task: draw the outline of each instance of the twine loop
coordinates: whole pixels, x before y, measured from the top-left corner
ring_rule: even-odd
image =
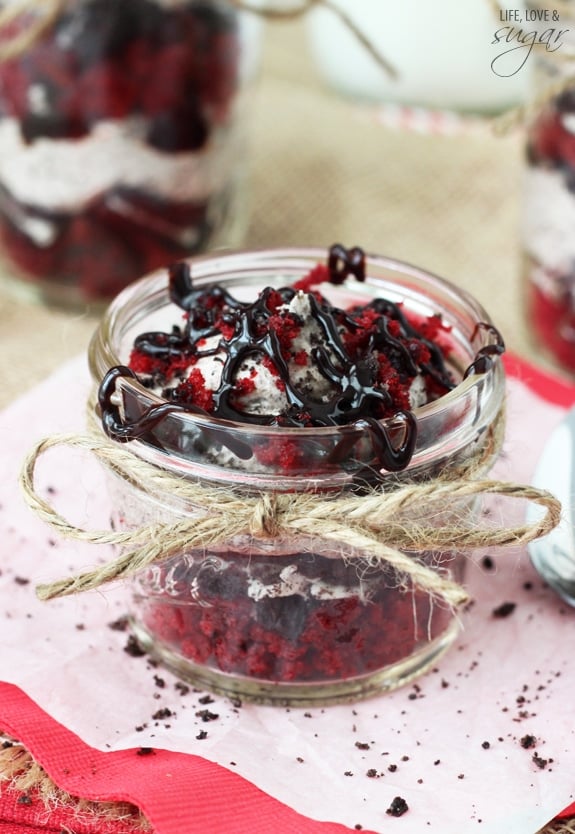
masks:
[[[138,458],[131,451],[95,434],[53,436],[40,441],[32,448],[24,464],[19,482],[29,507],[61,535],[75,540],[120,547],[118,556],[102,566],[36,588],[38,597],[45,600],[98,588],[109,581],[130,578],[151,565],[190,550],[216,548],[240,536],[261,540],[299,536],[314,540],[326,540],[341,548],[342,557],[375,566],[387,565],[397,572],[399,586],[421,588],[454,609],[468,601],[467,591],[449,577],[439,559],[428,565],[424,554],[471,551],[481,547],[523,545],[550,532],[561,520],[561,504],[551,493],[528,485],[471,477],[487,468],[500,444],[503,418],[500,414],[477,455],[461,469],[421,482],[395,483],[392,488],[374,487],[360,493],[344,491],[326,493],[309,491],[285,493],[266,492],[244,495],[233,490],[182,478]],[[186,501],[188,515],[176,515],[176,521],[158,521],[127,530],[84,530],[67,521],[36,491],[35,476],[37,461],[45,452],[58,446],[78,448],[92,452],[101,463],[128,484],[152,497],[169,496]],[[458,505],[466,507],[472,498],[496,495],[533,502],[545,510],[537,520],[515,526],[487,527],[470,524],[468,514],[456,512]]]

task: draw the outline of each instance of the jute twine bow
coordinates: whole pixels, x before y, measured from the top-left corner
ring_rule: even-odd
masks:
[[[399,485],[388,492],[376,487],[365,493],[271,493],[243,496],[231,490],[190,481],[142,461],[126,448],[94,435],[62,435],[42,439],[30,451],[21,474],[21,485],[29,507],[63,536],[85,542],[120,546],[120,555],[103,566],[37,587],[37,595],[44,600],[96,589],[109,581],[128,578],[154,564],[189,549],[215,547],[244,534],[260,539],[301,535],[332,541],[344,548],[345,558],[394,568],[405,587],[409,582],[455,608],[469,600],[465,590],[439,570],[422,563],[422,552],[468,551],[481,547],[523,545],[549,532],[560,522],[561,504],[550,493],[526,485],[448,475],[418,483]],[[199,512],[171,523],[156,522],[129,531],[87,530],[75,526],[59,514],[35,489],[35,470],[38,459],[49,450],[59,446],[79,448],[92,452],[103,465],[129,484],[143,488],[152,496],[170,495],[190,502]],[[479,528],[454,519],[453,507],[457,502],[489,494],[522,499],[542,506],[546,511],[538,521],[510,527]],[[432,525],[433,509],[439,516],[447,510],[449,521]],[[493,455],[493,443],[486,445],[479,459],[484,462]]]

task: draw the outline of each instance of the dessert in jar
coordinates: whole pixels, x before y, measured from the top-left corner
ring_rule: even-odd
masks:
[[[225,0],[52,0],[53,14],[48,18],[48,5],[4,3],[0,16],[0,253],[3,268],[13,287],[52,302],[71,305],[109,300],[133,280],[163,264],[220,245],[237,245],[242,228],[241,196],[244,163],[243,110],[253,57],[252,30]]]
[[[117,469],[109,478],[116,529],[131,531],[155,522],[191,524],[188,540],[166,542],[166,553],[133,579],[132,625],[139,641],[168,667],[198,685],[238,697],[279,704],[327,703],[357,698],[400,685],[428,668],[453,641],[459,625],[452,609],[426,588],[410,582],[392,563],[373,556],[352,517],[337,517],[339,501],[352,496],[356,507],[447,471],[458,473],[479,455],[484,473],[492,458],[482,453],[504,402],[504,375],[499,357],[504,345],[484,310],[472,299],[441,279],[399,262],[334,245],[329,253],[316,249],[241,252],[177,263],[130,286],[113,302],[94,337],[90,351],[91,371],[98,390],[97,418],[102,432],[139,464],[128,478]],[[464,558],[454,545],[434,554],[423,547],[410,555],[417,564],[458,580],[463,577]],[[447,505],[434,505],[434,517],[442,523],[472,512],[470,504]],[[426,519],[430,507],[421,505],[404,518],[397,508],[391,526]],[[279,506],[293,521],[288,531],[265,514],[268,507]],[[245,506],[256,518],[248,531],[234,517]],[[200,526],[207,533],[201,544],[190,544]],[[341,537],[332,532],[342,524],[350,526]],[[209,534],[223,525],[226,537]]]
[[[522,212],[522,242],[524,255],[526,312],[531,330],[538,344],[552,361],[571,373],[575,373],[575,239],[573,233],[575,218],[575,81],[574,42],[566,40],[557,51],[542,53],[538,58],[538,94],[544,102],[528,126]],[[567,31],[563,39],[570,37]]]

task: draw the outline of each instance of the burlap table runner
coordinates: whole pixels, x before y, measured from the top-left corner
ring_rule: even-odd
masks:
[[[267,24],[262,67],[251,120],[250,182],[250,214],[245,246],[330,245],[338,240],[347,246],[356,245],[425,267],[470,291],[486,306],[503,334],[509,348],[536,362],[542,359],[530,342],[523,314],[521,296],[520,218],[523,135],[520,128],[503,137],[496,137],[487,121],[458,119],[452,131],[434,132],[411,125],[391,126],[382,123],[382,109],[345,100],[321,85],[309,53],[303,21]],[[67,358],[86,349],[97,319],[88,312],[67,313],[38,306],[0,294],[0,344],[2,348],[0,408],[35,384]],[[544,832],[575,833],[574,820],[548,826]]]

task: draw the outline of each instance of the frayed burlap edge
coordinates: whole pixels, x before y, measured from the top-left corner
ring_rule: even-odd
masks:
[[[575,817],[569,819],[553,821],[543,828],[536,834],[575,834]]]
[[[135,832],[151,832],[152,828],[148,820],[136,806],[126,802],[98,802],[77,797],[59,788],[47,773],[34,759],[24,746],[17,741],[4,735],[0,747],[0,795],[7,790],[15,790],[24,797],[34,794],[43,804],[47,814],[56,809],[64,806],[83,817],[89,816],[106,822],[121,822],[133,827]]]

